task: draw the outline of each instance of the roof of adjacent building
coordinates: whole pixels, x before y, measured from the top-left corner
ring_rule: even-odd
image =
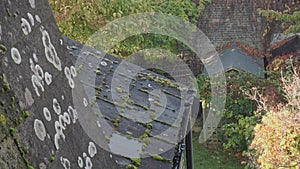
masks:
[[[264,66],[263,55],[260,51],[238,42],[231,42],[217,49],[221,62],[225,71],[236,70],[244,71],[250,73],[257,75],[261,77],[264,77]]]
[[[271,48],[271,52],[273,57],[278,56],[285,55],[289,53],[297,53],[300,49],[300,35],[298,34],[293,34],[289,36],[286,36],[286,38],[282,38],[281,40],[274,43],[272,43]]]
[[[147,169],[166,168],[178,168],[178,157],[184,143],[181,141],[185,134],[187,125],[187,118],[193,104],[195,92],[171,80],[147,70],[140,71],[131,77],[133,71],[141,70],[138,66],[113,57],[95,49],[89,48],[85,53],[81,53],[82,44],[72,40],[63,38],[53,17],[48,1],[44,0],[38,1],[31,0],[27,1],[1,1],[0,12],[4,15],[0,16],[0,48],[1,64],[0,71],[2,76],[0,80],[1,89],[0,120],[0,168],[26,168],[32,166],[36,168],[95,168],[125,168],[132,165]],[[106,147],[102,147],[94,138],[100,138]],[[88,60],[92,56],[102,58],[94,62]],[[81,54],[87,57],[77,57]],[[85,64],[83,67],[77,63]]]

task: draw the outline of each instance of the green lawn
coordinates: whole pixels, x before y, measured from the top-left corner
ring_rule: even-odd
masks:
[[[204,145],[200,145],[198,141],[199,133],[200,132],[193,132],[193,144],[194,164],[194,168],[197,169],[244,169],[244,167],[240,163],[241,160],[233,155],[233,152],[229,152],[222,149],[222,147],[212,148],[208,148]]]

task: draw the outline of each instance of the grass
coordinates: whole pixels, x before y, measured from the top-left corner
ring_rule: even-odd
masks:
[[[195,132],[193,132],[193,146],[194,164],[194,168],[197,169],[244,169],[244,166],[240,164],[241,159],[240,158],[240,157],[234,155],[234,152],[231,152],[227,150],[225,150],[221,147],[208,148],[207,146],[203,144],[199,144],[198,139],[200,132],[199,130]]]

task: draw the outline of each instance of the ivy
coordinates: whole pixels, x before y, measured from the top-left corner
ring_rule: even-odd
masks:
[[[170,0],[168,1],[162,0],[100,0],[96,1],[92,0],[49,0],[59,27],[63,34],[82,43],[84,43],[100,28],[106,24],[114,20],[131,14],[149,12],[158,12],[178,16],[187,21],[196,24],[200,16],[200,13],[204,8],[206,4],[211,2],[211,0],[199,0],[199,4],[189,0]],[[151,48],[158,48],[170,51],[176,55],[179,53],[178,48],[182,47],[186,48],[183,44],[172,38],[161,35],[151,34],[144,34],[130,37],[113,47],[108,53],[116,56],[122,58],[141,50]],[[147,56],[146,61],[156,61],[159,59],[152,56]],[[122,29],[121,27],[120,30],[116,31],[121,33]],[[164,29],[168,29],[167,25]]]
[[[290,25],[286,28],[285,32],[288,33],[295,33],[300,32],[300,11],[295,11],[291,12],[290,10],[282,11],[284,12],[280,11],[268,10],[263,10],[259,9],[258,11],[261,15],[266,17],[271,20],[276,20],[282,22],[286,22]]]
[[[246,95],[246,91],[250,91],[254,88],[264,91],[264,94],[268,97],[272,98],[274,96],[269,96],[267,95],[275,93],[279,97],[283,97],[278,89],[280,89],[278,80],[276,79],[272,73],[269,73],[270,77],[267,79],[262,79],[252,74],[240,71],[231,71],[226,73],[227,85],[227,92],[225,108],[222,114],[221,130],[218,131],[218,135],[225,148],[233,148],[238,151],[247,151],[249,146],[254,136],[253,134],[254,126],[261,121],[261,115],[256,114],[257,107],[257,103]],[[199,92],[201,100],[206,104],[210,102],[211,88],[209,78],[207,75],[201,75],[197,77],[197,79]],[[277,101],[281,101],[279,98]]]

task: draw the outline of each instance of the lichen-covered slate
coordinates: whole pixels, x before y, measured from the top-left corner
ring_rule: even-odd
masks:
[[[86,53],[86,62],[81,61],[80,52],[82,45],[77,42],[61,37],[48,3],[46,0],[0,0],[0,55],[1,61],[0,74],[0,148],[0,168],[35,168],[66,169],[83,168],[87,169],[118,168],[176,168],[178,164],[176,160],[183,146],[177,143],[184,138],[188,114],[191,112],[191,105],[195,94],[191,91],[147,70],[139,72],[136,77],[126,77],[126,71],[134,71],[139,70],[137,66],[120,60],[93,49]],[[89,54],[102,56],[101,64],[95,65],[88,62]],[[122,62],[123,73],[114,73]],[[128,85],[130,95],[125,92],[124,85]],[[90,77],[88,71],[94,72],[95,76]],[[83,71],[78,62],[85,64]],[[88,88],[96,92],[90,94]],[[113,95],[121,97],[113,99]],[[121,84],[115,87],[111,84]]]
[[[72,82],[76,76],[75,68],[72,64],[71,60],[67,55],[65,46],[52,14],[49,4],[46,0],[26,0],[22,1],[10,0],[2,0],[0,3],[0,25],[1,29],[0,36],[0,40],[1,50],[0,54],[1,60],[1,73],[6,79],[11,91],[16,95],[17,110],[6,113],[1,112],[1,119],[6,119],[7,125],[11,124],[14,126],[8,126],[11,131],[9,135],[1,131],[2,147],[9,143],[12,153],[2,154],[4,161],[1,165],[13,168],[26,168],[29,166],[36,168],[93,168],[118,168],[115,161],[109,152],[103,150],[87,136],[78,121],[78,116],[72,100]],[[25,111],[28,111],[21,121],[15,113],[17,111],[21,117]],[[23,162],[23,167],[17,167],[16,161]],[[66,73],[66,69],[72,70],[70,74]],[[78,163],[82,159],[82,166],[80,167]],[[18,122],[11,122],[17,117]],[[11,141],[11,136],[13,136],[14,141]],[[87,111],[92,109],[87,108]]]

